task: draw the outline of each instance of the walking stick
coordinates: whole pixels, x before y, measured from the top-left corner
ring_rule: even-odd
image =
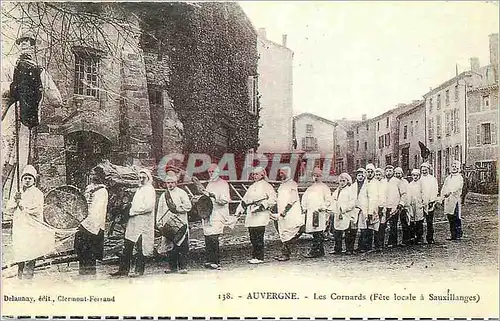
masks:
[[[16,144],[16,170],[17,188],[17,192],[20,192],[20,170],[19,157],[20,159],[19,153],[20,155],[19,148],[19,122],[19,114],[18,103],[16,100],[15,105],[15,124]]]

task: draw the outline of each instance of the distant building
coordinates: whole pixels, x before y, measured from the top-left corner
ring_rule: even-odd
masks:
[[[302,113],[294,117],[295,137],[298,143],[298,149],[307,152],[316,152],[333,154],[334,150],[334,131],[336,124],[335,122],[310,113]]]
[[[412,169],[419,168],[422,162],[421,151],[419,143],[425,144],[425,105],[423,101],[415,103],[411,109],[397,116],[397,118],[399,129],[399,145],[400,161],[399,166],[401,166],[405,175],[410,175]]]
[[[293,51],[286,47],[287,43],[287,36],[283,35],[281,44],[268,40],[265,29],[261,28],[258,31],[257,50],[259,55],[258,66],[258,92],[260,96],[259,141],[258,152],[290,152],[292,149],[292,129],[293,107],[292,96],[293,98],[293,71],[292,67],[293,59]]]
[[[499,108],[498,95],[499,88],[498,85],[498,34],[492,34],[490,37],[490,64],[475,70],[481,75],[479,84],[476,87],[467,89],[467,150],[465,162],[467,166],[477,168],[483,168],[482,174],[477,177],[479,181],[496,186],[498,181],[498,177],[497,173],[498,167],[497,163],[498,159],[498,106]]]
[[[335,172],[338,174],[345,172],[351,173],[355,171],[354,164],[354,149],[355,147],[353,141],[354,135],[353,126],[358,123],[358,121],[348,120],[344,118],[344,119],[333,121],[337,124],[334,129],[335,162]]]
[[[352,126],[353,137],[352,140],[355,170],[360,167],[365,167],[369,163],[378,164],[377,159],[377,138],[376,134],[377,122],[372,119],[367,119],[366,114],[362,115],[362,121]]]

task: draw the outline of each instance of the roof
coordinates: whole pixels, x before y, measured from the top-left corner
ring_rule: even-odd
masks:
[[[271,44],[282,49],[285,49],[289,51],[293,54],[293,50],[283,45],[272,40],[266,39],[268,38],[263,38],[259,36],[258,37],[258,41],[260,41],[266,44]]]
[[[398,115],[397,118],[398,118],[409,115],[417,111],[425,106],[425,101],[422,100],[412,104],[413,106],[413,107],[406,111]]]
[[[463,78],[472,76],[472,73],[469,71],[464,71],[458,75],[448,80],[441,84],[437,87],[424,94],[423,97],[426,98],[431,95],[445,88],[450,86],[450,85]]]
[[[294,119],[306,117],[310,117],[322,122],[324,122],[335,126],[335,125],[339,124],[335,121],[333,121],[319,116],[311,113],[305,112],[306,113],[302,113],[293,117]]]

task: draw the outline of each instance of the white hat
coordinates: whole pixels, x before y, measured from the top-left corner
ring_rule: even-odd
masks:
[[[175,172],[173,171],[167,171],[166,174],[165,178],[165,182],[177,182],[178,180],[178,178]]]
[[[430,168],[430,164],[427,162],[423,162],[425,163],[422,163],[420,167],[422,168],[423,167]]]
[[[375,171],[375,166],[371,163],[370,163],[366,165],[366,170],[372,169],[371,170]]]
[[[21,178],[25,176],[25,175],[29,175],[36,179],[37,175],[37,171],[32,165],[27,165],[24,169]]]
[[[418,169],[413,169],[411,172],[412,176],[413,174],[417,174],[420,175],[420,170]]]
[[[395,173],[399,173],[403,174],[403,171],[401,167],[396,167],[394,170]]]
[[[356,171],[356,173],[361,173],[366,174],[366,170],[363,168],[358,168]]]
[[[263,172],[264,171],[266,170],[261,166],[257,166],[252,172],[254,174],[259,174]]]

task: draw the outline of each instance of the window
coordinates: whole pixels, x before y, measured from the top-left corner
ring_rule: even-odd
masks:
[[[403,128],[403,139],[407,139],[408,130],[408,126],[406,124]]]
[[[364,150],[366,151],[368,148],[367,142],[364,142]]]
[[[258,76],[248,76],[248,85],[247,83],[248,88],[249,100],[250,98],[249,111],[250,113],[256,115],[258,111],[257,109],[258,95]]]
[[[302,149],[306,151],[318,150],[317,149],[317,139],[314,137],[306,137],[302,138]]]
[[[445,105],[447,105],[448,106],[450,102],[450,95],[449,95],[450,93],[448,88],[445,92]]]
[[[432,97],[430,97],[428,102],[429,108],[429,112],[431,112],[433,107],[433,101]]]
[[[410,124],[410,136],[413,136],[414,132],[413,121],[411,121]]]
[[[97,55],[90,54],[87,52],[74,52],[75,58],[74,89],[74,93],[76,94],[95,97],[99,99],[100,77],[100,59]]]
[[[454,91],[455,101],[459,101],[459,88],[458,83],[456,86],[455,84]]]
[[[454,123],[454,133],[458,133],[460,132],[459,115],[459,110],[458,108],[453,110],[453,118],[452,122]]]
[[[229,138],[230,134],[229,132],[229,128],[221,125],[214,132],[214,138],[215,144],[221,147],[226,148],[229,146]]]
[[[390,146],[390,134],[388,133],[384,135],[385,137],[385,146]]]
[[[387,117],[386,120],[386,128],[389,128],[389,117]]]
[[[429,119],[428,124],[428,133],[429,141],[433,141],[434,137],[434,121],[433,119]]]
[[[384,146],[384,136],[382,135],[383,136],[379,136],[378,139],[378,145],[379,149],[382,149]]]
[[[454,160],[458,160],[461,161],[460,156],[460,147],[458,144],[457,147],[456,145],[454,149],[453,158]]]
[[[366,123],[366,128],[367,132],[369,129],[369,125],[370,124]]]
[[[311,124],[307,124],[306,127],[306,133],[313,133],[313,125]]]
[[[380,129],[380,124],[381,123],[377,122],[377,131],[381,130]]]
[[[359,134],[359,127],[356,127],[356,134]]]
[[[448,146],[445,151],[445,171],[446,175],[448,175],[450,171],[450,149]]]
[[[438,111],[441,107],[441,96],[439,93],[437,96],[437,109]]]
[[[446,111],[445,114],[445,134],[446,136],[450,136],[452,131],[451,127],[452,127],[451,117],[452,117],[451,111]]]
[[[359,141],[360,140],[356,141],[356,151],[359,151]]]
[[[414,168],[419,168],[418,155],[414,155]]]
[[[489,109],[490,103],[490,99],[489,95],[484,95],[486,96],[482,96],[482,110]]]
[[[163,105],[163,93],[160,89],[156,88],[150,88],[152,89],[148,89],[149,101],[150,104],[155,105]]]
[[[340,155],[340,145],[336,145],[336,154],[339,155]]]
[[[437,115],[436,118],[436,134],[437,138],[441,138],[441,119],[440,115]]]
[[[386,155],[385,157],[386,165],[392,165],[392,162],[391,155]]]
[[[490,123],[486,123],[481,125],[482,140],[482,144],[491,144],[491,125]]]

